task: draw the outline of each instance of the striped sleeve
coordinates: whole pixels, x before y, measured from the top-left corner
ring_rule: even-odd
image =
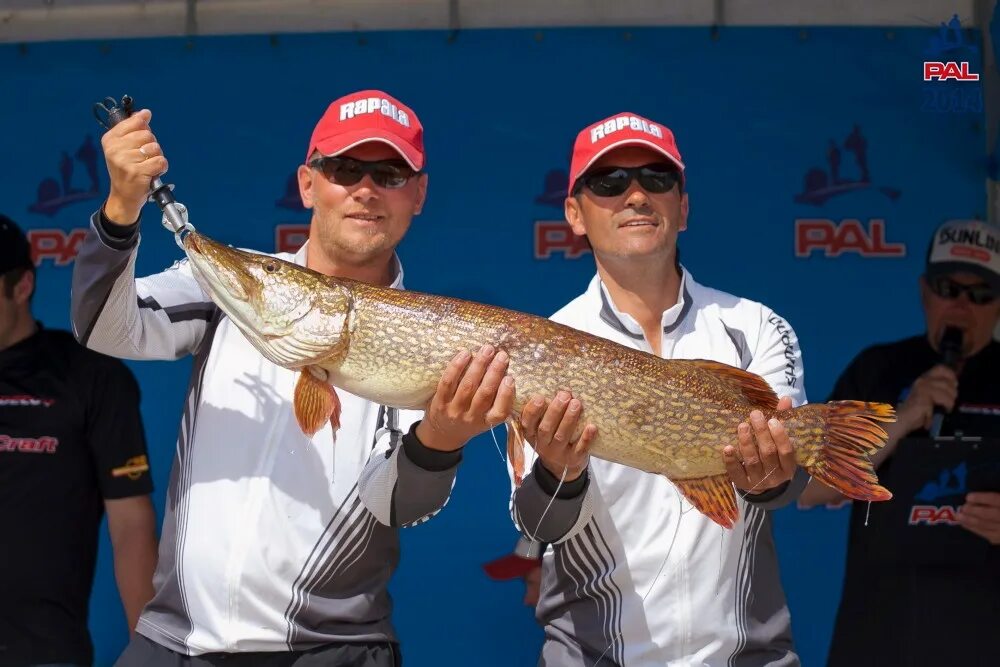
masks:
[[[511,517],[518,530],[533,541],[556,544],[569,540],[582,531],[593,516],[593,488],[589,481],[590,473],[589,468],[580,479],[568,486],[552,476],[541,464],[529,443],[524,442],[524,464],[526,472],[519,486],[514,483],[514,473],[509,460],[507,467],[512,486],[510,505]]]
[[[128,359],[176,359],[196,351],[217,308],[199,286],[185,258],[161,273],[137,279],[134,274],[139,238],[138,232],[128,239],[111,238],[102,228],[98,211],[91,218],[90,226],[74,265],[72,281],[71,316],[74,335],[87,347],[110,356]]]
[[[424,412],[383,407],[372,453],[359,481],[360,495],[365,505],[381,524],[392,527],[406,527],[421,524],[436,515],[447,503],[455,482],[458,464],[461,460],[461,452],[437,452],[424,447],[413,433]]]

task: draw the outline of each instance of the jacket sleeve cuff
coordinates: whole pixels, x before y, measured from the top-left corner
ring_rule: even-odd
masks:
[[[462,450],[450,451],[441,451],[432,449],[425,446],[416,435],[416,428],[420,421],[416,421],[402,438],[402,446],[407,458],[418,467],[431,472],[445,471],[458,465],[462,458]]]
[[[748,502],[764,509],[769,510],[779,509],[797,499],[804,489],[810,478],[806,470],[798,466],[792,479],[774,488],[759,494],[741,493],[742,497]]]
[[[102,205],[97,215],[95,227],[102,242],[112,249],[121,250],[130,250],[138,243],[139,231],[139,220],[127,225],[115,224],[107,218]]]
[[[564,482],[560,488],[558,479],[542,464],[540,459],[536,459],[532,469],[538,485],[547,495],[562,499],[572,499],[578,497],[585,491],[589,475],[589,467],[577,478],[570,482]]]

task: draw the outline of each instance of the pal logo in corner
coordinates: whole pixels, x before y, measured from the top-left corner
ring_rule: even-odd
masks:
[[[979,67],[981,62],[980,51],[974,42],[971,32],[964,29],[957,13],[946,22],[941,22],[933,35],[929,39],[923,53],[922,73],[923,77],[922,110],[926,112],[939,113],[983,113],[983,90],[980,81]]]

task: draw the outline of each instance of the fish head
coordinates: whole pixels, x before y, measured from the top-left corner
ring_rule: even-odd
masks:
[[[346,345],[353,323],[353,294],[347,285],[302,266],[268,255],[235,248],[221,244],[197,232],[189,232],[183,240],[183,245],[199,284],[262,354],[274,363],[291,369],[314,363]]]

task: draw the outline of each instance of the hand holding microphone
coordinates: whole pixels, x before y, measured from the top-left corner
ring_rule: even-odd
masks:
[[[955,327],[946,327],[939,346],[943,364],[951,370],[954,376],[954,395],[950,397],[950,401],[946,408],[948,412],[952,411],[957,395],[957,372],[962,356],[963,331]],[[939,436],[945,413],[941,404],[936,403],[933,410],[932,422],[929,430],[931,437],[935,438]]]
[[[942,361],[920,376],[914,383],[908,396],[897,412],[897,420],[906,430],[907,434],[921,428],[927,429],[933,438],[939,435],[944,415],[952,410],[957,399],[958,387],[957,369],[962,358],[963,333],[961,329],[947,327],[943,333],[939,347]]]

